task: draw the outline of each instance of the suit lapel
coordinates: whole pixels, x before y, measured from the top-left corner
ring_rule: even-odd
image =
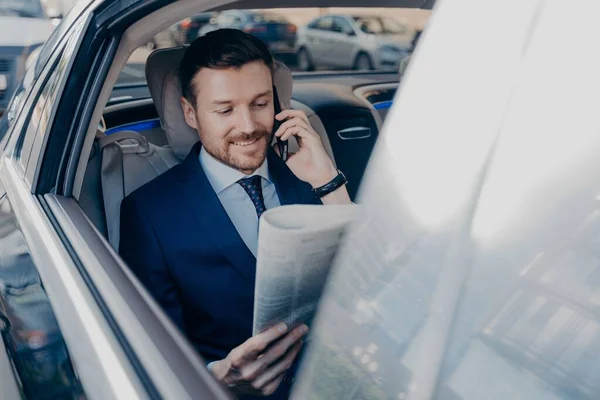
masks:
[[[182,183],[182,189],[192,209],[201,222],[213,241],[236,269],[251,282],[255,282],[255,268],[256,260],[254,256],[245,244],[234,226],[209,182],[198,160],[198,156],[201,145],[197,142],[183,163]]]

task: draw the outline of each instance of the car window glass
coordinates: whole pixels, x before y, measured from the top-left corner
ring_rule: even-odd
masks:
[[[134,89],[130,86],[147,87],[146,76],[146,61],[154,49],[184,46],[213,30],[223,28],[242,29],[258,38],[268,46],[276,60],[288,66],[292,72],[305,72],[362,70],[368,65],[371,70],[398,73],[402,65],[407,65],[415,32],[421,31],[429,19],[431,11],[418,9],[359,7],[334,9],[307,7],[288,9],[284,8],[270,9],[234,9],[204,13],[209,17],[201,18],[196,14],[175,23],[153,37],[133,52],[118,78],[112,97],[115,103],[120,102],[128,95],[138,99],[151,97],[147,88],[140,90]],[[357,47],[344,46],[333,50],[322,35],[333,30],[346,33],[380,32],[376,35],[386,35],[381,42],[374,43],[362,36],[353,39]],[[112,98],[108,104],[114,104]]]
[[[83,28],[84,24],[80,22],[73,32],[64,49],[50,69],[50,74],[36,100],[28,119],[27,128],[21,137],[17,149],[17,157],[24,168],[27,166],[30,158],[34,140],[40,135],[44,135],[48,132],[52,119],[54,110],[56,110],[58,101],[58,97],[66,81],[66,77],[68,73],[68,68],[71,64],[72,60],[72,55],[78,42],[79,34]]]
[[[7,133],[13,130],[20,132],[28,121],[30,116],[27,110],[31,110],[34,106],[36,99],[32,94],[36,94],[45,83],[49,75],[48,71],[52,68],[46,68],[44,76],[40,75],[38,80],[36,75],[35,66],[26,69],[25,75],[22,81],[16,89],[12,96],[11,100],[8,104],[5,118],[0,121],[1,127],[0,131]],[[61,54],[64,47],[64,41],[56,47],[52,55],[54,62]],[[0,145],[0,149],[4,147]]]
[[[365,33],[377,35],[387,35],[402,34],[407,32],[407,28],[399,22],[389,18],[373,17],[356,17],[354,18],[358,25],[361,30]]]
[[[313,29],[318,29],[318,25],[321,19],[317,19],[311,22],[311,23],[307,25],[308,28]]]
[[[332,30],[332,18],[328,17],[327,17],[320,19],[317,25],[317,28],[321,30],[325,30],[327,31]]]
[[[8,351],[25,398],[39,400],[51,398],[81,400],[86,398],[77,374],[69,356],[69,352],[47,294],[41,281],[7,195],[0,195],[0,239],[3,245],[0,254],[0,329],[5,346]],[[3,375],[8,371],[1,371]]]
[[[31,151],[33,141],[39,131],[47,128],[49,110],[54,100],[56,100],[56,90],[59,80],[59,75],[56,69],[58,60],[53,67],[54,70],[48,79],[29,116],[29,120],[26,131],[22,137],[21,142],[17,150],[17,156],[24,168],[27,164]]]
[[[600,59],[588,49],[600,32],[593,15],[578,19],[581,10],[550,2],[541,9],[531,2],[529,14],[538,19],[513,26],[517,38],[508,52],[513,60],[499,66],[480,66],[477,73],[495,76],[509,65],[515,65],[515,74],[495,87],[493,97],[503,100],[484,107],[489,129],[474,129],[479,149],[472,152],[472,136],[449,140],[443,151],[430,156],[430,145],[445,136],[424,129],[395,142],[397,154],[389,151],[390,144],[374,153],[361,188],[362,217],[355,222],[337,256],[331,281],[312,337],[301,380],[305,384],[297,399],[418,399],[463,400],[500,399],[557,400],[597,399],[600,392],[600,221],[598,189],[600,185],[600,118],[588,99],[596,97],[600,87],[596,72],[600,67]],[[565,59],[556,59],[556,45],[580,42],[580,46]],[[446,160],[462,157],[461,166],[441,174]],[[432,109],[422,104],[423,115],[452,115],[452,110]],[[561,22],[574,17],[577,21],[568,32],[555,29]],[[520,47],[535,26],[535,38],[525,52]],[[438,195],[442,186],[455,193],[454,202]],[[399,118],[396,126],[417,126],[419,121]],[[496,36],[495,25],[477,40],[485,41]],[[552,87],[554,95],[548,100],[547,87]],[[468,85],[475,87],[479,81],[474,77]],[[413,162],[403,163],[409,153]],[[448,76],[441,67],[438,76]],[[412,171],[399,178],[401,170]],[[426,176],[421,172],[433,165]]]
[[[60,41],[64,41],[64,39],[72,36],[72,32],[80,26],[81,22],[77,22],[78,19],[84,18],[80,13],[83,9],[87,7],[88,3],[84,2],[80,2],[74,4],[71,10],[65,15],[60,23],[53,30],[49,37],[40,47],[39,56],[36,58],[34,66],[36,79],[40,73],[52,56]]]
[[[350,24],[346,19],[339,17],[334,17],[332,23],[332,30],[336,32],[348,34],[347,33],[353,32],[353,30]]]

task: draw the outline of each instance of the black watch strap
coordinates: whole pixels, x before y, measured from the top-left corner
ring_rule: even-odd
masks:
[[[326,184],[322,186],[312,189],[318,197],[321,198],[331,193],[347,183],[347,180],[345,176],[342,172],[338,170],[338,175],[332,180]]]

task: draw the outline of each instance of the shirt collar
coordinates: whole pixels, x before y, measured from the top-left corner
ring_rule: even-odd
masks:
[[[260,176],[265,179],[270,183],[272,183],[268,169],[268,165],[266,157],[264,161],[259,168],[249,175],[247,175],[233,168],[222,163],[207,152],[202,146],[199,156],[200,163],[211,185],[217,194],[219,194],[226,189],[237,182],[240,179],[256,175]]]

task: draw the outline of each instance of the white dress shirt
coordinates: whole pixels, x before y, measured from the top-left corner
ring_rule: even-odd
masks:
[[[207,178],[237,231],[248,248],[256,258],[258,239],[258,218],[255,207],[247,193],[237,181],[257,174],[261,179],[264,202],[267,210],[281,205],[273,182],[271,181],[266,158],[261,166],[250,175],[246,175],[239,171],[220,162],[211,155],[202,147],[199,156],[199,160]]]

